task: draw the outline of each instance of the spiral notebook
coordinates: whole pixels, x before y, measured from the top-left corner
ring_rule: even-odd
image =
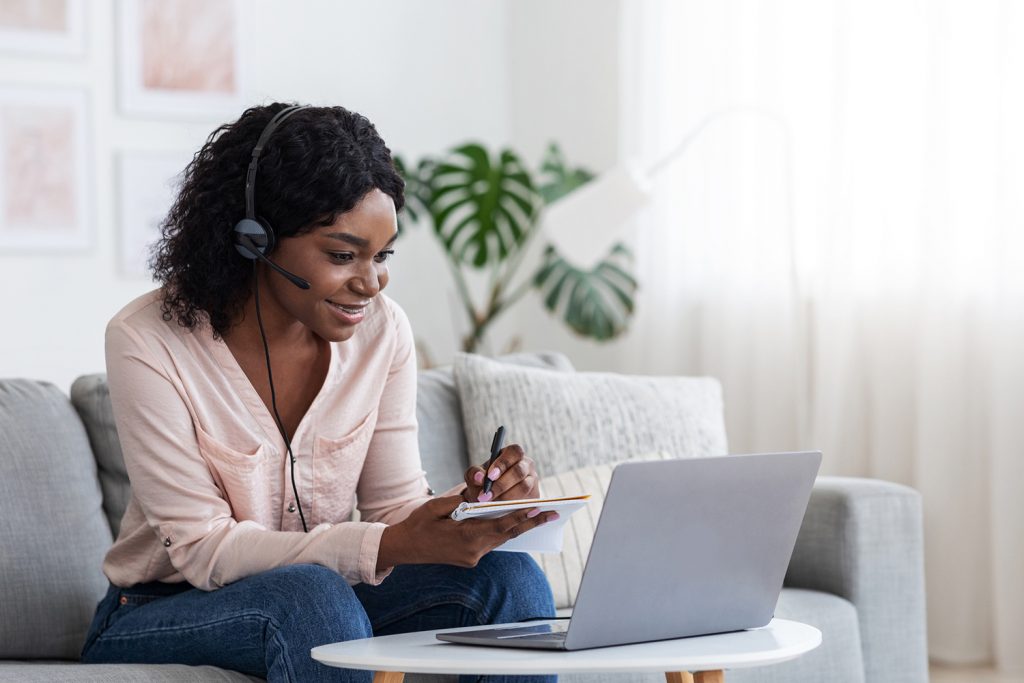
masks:
[[[540,499],[529,499],[480,503],[462,503],[451,513],[451,518],[457,521],[480,518],[490,518],[502,516],[516,510],[532,508],[540,508],[542,512],[555,511],[559,512],[559,519],[536,527],[496,548],[501,551],[555,553],[561,552],[564,526],[572,514],[581,509],[588,503],[589,494],[571,497]]]

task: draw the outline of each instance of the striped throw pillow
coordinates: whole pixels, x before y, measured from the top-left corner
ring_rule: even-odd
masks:
[[[586,494],[591,496],[587,506],[571,516],[564,527],[562,552],[555,554],[531,554],[545,572],[553,592],[556,609],[573,607],[582,578],[583,572],[615,464],[604,464],[581,468],[543,478],[540,485],[541,496],[550,498]],[[670,455],[660,452],[633,459],[638,461],[669,459]]]

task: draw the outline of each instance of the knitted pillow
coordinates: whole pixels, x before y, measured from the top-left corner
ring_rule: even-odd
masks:
[[[712,378],[634,376],[588,372],[565,373],[503,364],[477,355],[459,354],[454,363],[455,380],[459,392],[470,462],[485,462],[497,425],[505,425],[508,443],[520,443],[535,463],[542,478],[582,467],[618,462],[640,453],[664,452],[673,457],[693,457],[726,454],[727,450],[720,383]]]

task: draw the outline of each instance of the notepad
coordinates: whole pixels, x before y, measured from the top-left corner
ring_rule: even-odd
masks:
[[[564,526],[571,515],[586,505],[590,495],[581,495],[572,497],[544,499],[529,499],[480,503],[462,503],[451,513],[451,518],[457,521],[478,518],[490,518],[502,516],[516,510],[535,508],[540,508],[542,512],[555,511],[559,512],[559,519],[536,527],[496,548],[501,551],[555,553],[561,552]]]

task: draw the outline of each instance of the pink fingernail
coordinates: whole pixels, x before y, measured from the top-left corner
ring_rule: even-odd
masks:
[[[482,484],[484,479],[484,474],[481,470],[481,472],[477,472],[474,476],[474,481],[478,484]]]
[[[499,468],[495,467],[490,470],[488,476],[492,481],[496,481],[500,476],[501,472]]]
[[[555,512],[548,518],[549,522],[558,520],[560,517],[559,513]]]
[[[486,492],[482,493],[478,496],[478,502],[486,502],[490,501],[493,497],[493,492]]]
[[[535,508],[530,510],[527,514],[527,518],[532,518],[540,514],[541,510],[539,508]]]

